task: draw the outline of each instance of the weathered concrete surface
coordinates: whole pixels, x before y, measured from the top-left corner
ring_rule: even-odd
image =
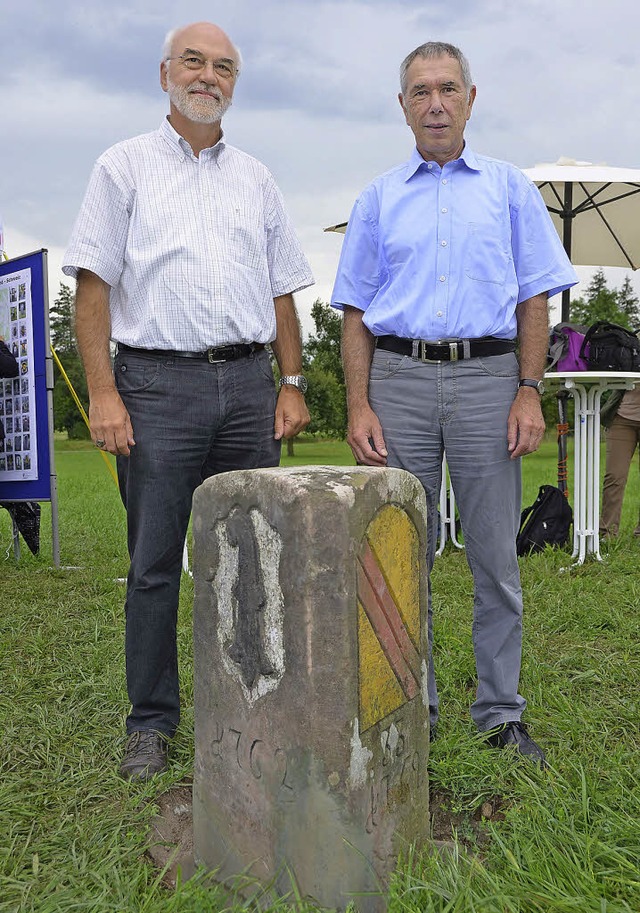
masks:
[[[195,860],[218,870],[221,881],[242,873],[287,894],[294,880],[300,893],[327,907],[344,908],[352,898],[362,911],[384,908],[384,889],[399,852],[410,843],[426,841],[429,830],[427,765],[429,741],[426,663],[425,495],[416,479],[403,471],[371,468],[305,467],[227,473],[208,480],[197,490],[194,501],[195,772],[193,809]]]

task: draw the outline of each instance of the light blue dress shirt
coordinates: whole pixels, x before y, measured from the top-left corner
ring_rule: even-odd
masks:
[[[331,302],[339,310],[348,304],[365,312],[363,322],[375,336],[388,334],[413,339],[475,338],[491,335],[502,338],[516,337],[516,304],[545,291],[552,296],[576,284],[577,278],[536,186],[514,165],[474,154],[467,145],[459,158],[440,167],[436,162],[426,162],[415,148],[410,160],[375,179],[356,201],[347,228]]]

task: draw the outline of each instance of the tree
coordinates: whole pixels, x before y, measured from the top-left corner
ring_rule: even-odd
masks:
[[[332,375],[344,386],[344,376],[342,367],[341,352],[342,318],[341,314],[317,298],[312,306],[311,315],[314,321],[316,332],[315,336],[310,336],[304,347],[304,353],[308,361]]]
[[[629,276],[626,276],[621,288],[617,291],[618,305],[619,309],[626,315],[628,322],[626,325],[635,330],[640,326],[640,301],[635,293]]]
[[[61,283],[59,295],[50,309],[50,333],[52,344],[67,375],[86,411],[88,407],[88,395],[85,375],[79,354],[75,335],[73,293],[65,283]],[[53,393],[54,415],[54,426],[56,430],[67,431],[69,439],[88,439],[90,435],[65,380],[54,361],[54,386]]]
[[[65,283],[61,283],[59,294],[50,310],[49,318],[51,342],[59,356],[72,354],[77,355],[78,353],[74,325],[74,317],[73,294],[70,288]]]
[[[341,357],[342,316],[318,298],[312,306],[311,315],[314,321],[316,333],[310,336],[303,349],[304,368],[309,380],[309,388],[307,399],[311,416],[311,422],[307,429],[312,433],[320,433],[329,436],[344,438],[347,426],[346,395]]]
[[[588,326],[600,320],[604,320],[622,325],[629,329],[633,329],[640,321],[640,316],[638,308],[638,298],[633,292],[628,276],[620,290],[609,288],[603,271],[600,267],[593,276],[584,298],[577,298],[572,301],[570,310],[571,322]]]
[[[313,363],[305,369],[309,384],[309,388],[306,397],[311,419],[307,429],[309,433],[322,435],[328,437],[338,437],[343,438],[346,432],[345,386],[331,373]]]

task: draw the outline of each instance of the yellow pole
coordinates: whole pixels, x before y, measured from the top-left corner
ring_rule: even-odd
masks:
[[[51,352],[56,363],[70,391],[76,405],[88,429],[90,429],[90,424],[88,418],[80,400],[77,395],[75,390],[53,346],[54,345],[50,345]],[[118,481],[114,470],[112,464],[107,455],[101,448],[99,451],[106,464],[116,486],[118,488]]]

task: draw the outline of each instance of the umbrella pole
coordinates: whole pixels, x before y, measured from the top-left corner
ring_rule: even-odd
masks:
[[[566,181],[564,185],[564,194],[563,209],[561,215],[563,223],[563,246],[566,253],[571,261],[572,237],[572,223],[574,215],[572,208],[573,194],[573,185],[571,181]],[[562,300],[561,315],[563,323],[570,321],[570,289],[565,289],[562,294]]]

